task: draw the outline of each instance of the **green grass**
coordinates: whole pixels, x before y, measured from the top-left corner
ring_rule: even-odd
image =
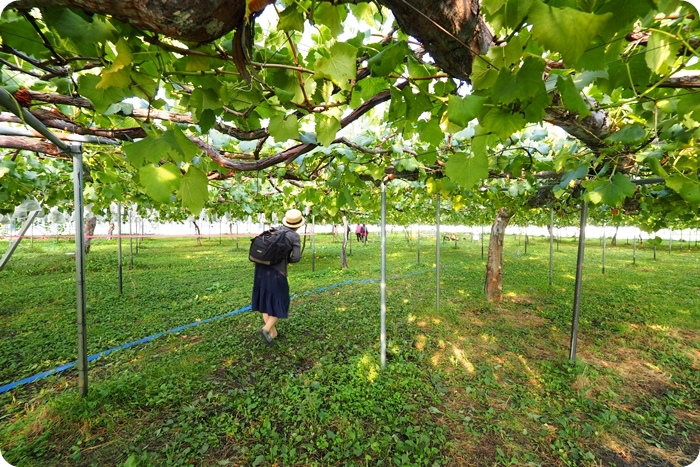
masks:
[[[270,347],[259,338],[260,317],[250,311],[216,320],[102,357],[89,365],[89,396],[80,399],[75,369],[0,394],[0,452],[16,466],[103,465],[631,465],[688,465],[700,450],[700,249],[685,246],[683,252],[659,247],[656,261],[650,248],[640,247],[633,265],[631,244],[606,249],[606,274],[601,273],[601,247],[596,239],[587,244],[576,364],[568,361],[577,240],[564,238],[555,253],[553,287],[548,284],[549,240],[532,238],[526,253],[513,236],[507,239],[504,266],[504,301],[493,305],[483,298],[484,263],[479,242],[442,243],[440,309],[435,304],[435,243],[428,238],[421,241],[421,264],[417,264],[416,246],[397,233],[388,241],[387,365],[381,369],[379,354],[379,283],[365,281],[380,277],[379,241],[353,246],[347,271],[340,269],[340,244],[327,236],[317,238],[315,271],[311,270],[309,243],[301,263],[290,266],[290,285],[294,298],[290,318],[278,325],[282,337]],[[253,270],[245,251],[235,249],[235,239],[204,238],[199,246],[194,239],[146,239],[140,244],[130,269],[129,244],[125,242],[123,294],[118,294],[116,241],[96,241],[87,259],[88,352],[92,354],[188,323],[218,316],[249,304]],[[72,243],[50,240],[21,245],[0,277],[0,386],[77,359],[75,278]],[[321,292],[315,290],[350,280],[354,282]]]

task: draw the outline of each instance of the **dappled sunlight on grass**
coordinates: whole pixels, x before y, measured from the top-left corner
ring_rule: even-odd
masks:
[[[496,342],[496,337],[492,335],[489,335],[485,333],[483,333],[479,335],[479,337],[482,341],[486,343],[493,344]]]
[[[475,373],[475,368],[473,364],[465,357],[464,351],[453,344],[452,349],[453,357],[453,362],[459,363],[467,372],[469,374]]]
[[[522,366],[530,377],[528,381],[529,381],[530,385],[537,388],[541,388],[542,385],[540,381],[539,375],[531,368],[526,358],[522,355],[518,355],[517,357],[520,362]]]
[[[356,371],[357,375],[365,380],[370,383],[372,383],[376,380],[379,375],[380,367],[373,358],[368,355],[363,355],[358,361],[356,365]]]

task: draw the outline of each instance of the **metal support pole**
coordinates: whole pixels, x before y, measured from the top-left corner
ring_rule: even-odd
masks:
[[[129,211],[129,237],[130,243],[129,241],[130,247],[130,269],[133,269],[133,240],[132,219],[132,212],[130,208]]]
[[[380,294],[381,303],[380,308],[380,353],[381,367],[384,368],[386,364],[386,277],[386,188],[383,181],[381,187],[381,271]]]
[[[602,259],[602,274],[605,274],[606,251],[606,236],[605,223],[603,229]]]
[[[683,229],[680,230],[679,251],[682,252],[683,250]]]
[[[485,234],[484,225],[482,225],[481,228],[481,258],[483,261],[484,257],[485,250],[484,247],[484,238]]]
[[[441,196],[438,192],[436,200],[436,312],[439,313],[440,307],[440,242],[440,214]]]
[[[637,241],[637,237],[635,236],[633,240],[633,265],[636,265],[636,259]]]
[[[119,294],[122,295],[123,291],[123,266],[122,243],[122,216],[121,203],[117,203],[117,212],[118,222],[117,226],[118,244],[118,286]]]
[[[74,185],[74,208],[76,253],[75,251],[76,271],[77,320],[78,334],[78,352],[77,367],[79,375],[79,393],[82,398],[88,394],[87,363],[87,341],[86,318],[85,277],[85,260],[83,210],[83,171],[82,150],[79,145],[77,148],[72,148]]]
[[[672,252],[672,236],[673,230],[671,229],[669,229],[669,254],[673,253]]]
[[[315,270],[315,255],[316,257],[315,250],[315,215],[312,215],[312,239],[311,237],[312,255],[311,262],[312,272],[316,271]]]
[[[0,260],[0,272],[4,268],[7,263],[19,244],[23,238],[26,232],[41,211],[30,211],[28,216],[20,230],[16,239],[11,242],[6,252]],[[12,228],[12,220],[10,226]]]
[[[576,349],[580,308],[580,301],[582,282],[582,276],[584,256],[585,246],[585,231],[588,213],[588,207],[586,202],[582,200],[581,209],[581,214],[579,240],[577,260],[574,298],[570,348],[570,361],[576,361]]]
[[[236,221],[236,248],[238,251],[239,247],[239,223],[240,222]]]
[[[553,207],[550,207],[550,227],[549,250],[549,285],[552,286],[553,284],[553,263],[554,227],[554,211]]]
[[[421,237],[420,222],[417,226],[417,262],[419,265],[421,260],[420,257],[420,239]]]

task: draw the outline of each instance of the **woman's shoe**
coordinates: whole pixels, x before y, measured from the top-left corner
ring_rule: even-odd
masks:
[[[268,332],[263,328],[262,329],[261,327],[260,332],[264,340],[269,344],[273,343],[273,339],[270,333]]]

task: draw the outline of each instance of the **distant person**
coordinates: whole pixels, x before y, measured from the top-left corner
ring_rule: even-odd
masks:
[[[362,224],[361,230],[361,234],[362,238],[361,240],[363,243],[367,243],[368,234],[368,230],[365,224]]]
[[[256,263],[252,296],[252,310],[262,313],[264,325],[259,331],[266,343],[271,343],[279,335],[275,325],[279,319],[286,319],[288,316],[290,301],[289,286],[287,276],[287,264],[301,261],[301,242],[297,229],[305,224],[305,220],[299,210],[293,209],[287,211],[281,225],[275,229],[285,232],[285,240],[290,252],[283,262],[269,266]]]
[[[358,242],[361,242],[363,239],[363,225],[361,224],[357,224],[356,231],[356,238]]]

